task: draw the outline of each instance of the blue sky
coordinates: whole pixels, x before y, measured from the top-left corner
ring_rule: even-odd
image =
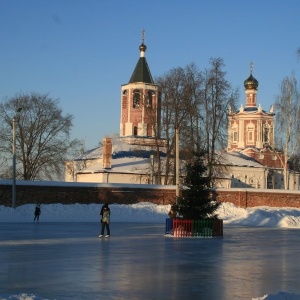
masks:
[[[265,110],[269,109],[279,91],[279,86],[282,79],[294,71],[299,81],[300,62],[295,52],[300,46],[300,1],[256,0],[251,1],[233,0],[224,1],[218,0],[203,1],[199,0],[184,1],[158,0],[145,1],[127,0],[112,1],[90,0],[0,0],[0,101],[21,92],[49,93],[51,97],[60,99],[60,106],[64,112],[74,115],[72,137],[84,140],[87,149],[95,147],[104,136],[119,133],[121,85],[128,83],[138,59],[142,28],[146,30],[147,60],[153,77],[160,76],[176,67],[183,67],[193,62],[201,69],[208,67],[209,58],[222,56],[226,66],[227,78],[234,88],[240,88],[240,104],[245,102],[243,82],[249,75],[249,63],[254,62],[253,75],[259,81],[258,100]]]

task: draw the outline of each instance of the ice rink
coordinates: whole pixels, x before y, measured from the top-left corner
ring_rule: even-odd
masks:
[[[100,230],[99,223],[51,223],[42,222],[38,223],[1,223],[0,238],[0,299],[22,293],[32,294],[41,299],[57,300],[72,299],[133,299],[202,299],[220,300],[251,299],[283,291],[300,294],[300,261],[299,257],[300,241],[300,229],[237,227],[224,227],[224,238],[171,238],[164,235],[164,224],[134,223],[111,223],[111,238],[98,238]]]

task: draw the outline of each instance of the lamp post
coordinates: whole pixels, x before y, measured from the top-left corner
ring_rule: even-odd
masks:
[[[176,138],[175,136],[176,144],[176,197],[179,197],[179,130],[177,126],[176,131]]]
[[[13,155],[13,176],[12,193],[12,207],[15,208],[16,206],[16,114],[13,118]],[[18,108],[17,111],[18,114],[22,109],[23,108]]]

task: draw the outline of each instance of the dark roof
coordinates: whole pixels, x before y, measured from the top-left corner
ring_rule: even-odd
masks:
[[[140,57],[135,68],[133,73],[130,79],[129,83],[141,82],[150,84],[154,84],[154,82],[148,65],[145,57]]]
[[[246,111],[250,112],[254,112],[259,110],[258,109],[257,107],[246,107],[245,106],[244,111],[248,112]]]
[[[258,108],[256,107],[244,107],[243,112],[249,113],[254,112],[252,113],[258,112]],[[264,110],[261,110],[262,113],[267,114],[274,114],[269,112],[268,112]],[[234,111],[235,115],[236,114],[240,113],[239,109],[238,111]]]

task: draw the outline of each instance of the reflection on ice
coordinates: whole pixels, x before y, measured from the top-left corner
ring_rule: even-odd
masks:
[[[74,238],[54,239],[49,239],[29,240],[14,240],[4,241],[0,241],[0,247],[3,246],[15,246],[20,245],[18,246],[25,245],[50,245],[61,244],[78,243],[87,242],[92,240],[94,238],[84,238],[80,237],[82,238]]]
[[[299,258],[300,238],[299,229],[264,228],[260,227],[224,227],[224,238],[182,238],[167,238],[164,234],[164,223],[130,223],[112,222],[111,227],[112,234],[110,239],[98,239],[100,226],[99,222],[91,223],[48,223],[42,222],[38,224],[26,223],[2,223],[0,234],[0,299],[34,300],[103,299],[181,299],[221,300],[234,299],[279,299],[284,295],[288,299],[300,299],[300,287],[298,281],[300,274],[300,262]]]

